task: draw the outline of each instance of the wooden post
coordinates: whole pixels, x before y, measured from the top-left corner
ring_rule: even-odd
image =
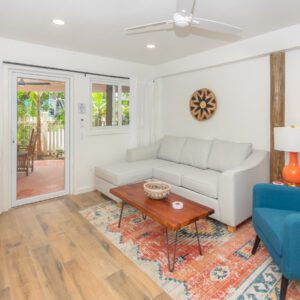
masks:
[[[282,179],[282,170],[284,166],[284,152],[274,150],[274,127],[280,127],[285,126],[285,52],[277,52],[270,55],[270,77],[271,82],[270,117],[270,178],[271,182],[275,180]]]
[[[37,119],[37,123],[36,127],[37,131],[37,156],[40,157],[41,157],[42,153],[41,133],[41,94],[42,93],[38,92],[36,94]]]
[[[113,95],[112,91],[113,89],[112,85],[107,85],[106,88],[106,106],[107,104],[106,111],[106,124],[107,126],[111,126],[112,125],[112,121],[113,103]]]

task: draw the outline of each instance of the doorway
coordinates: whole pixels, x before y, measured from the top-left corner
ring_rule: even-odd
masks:
[[[17,206],[60,196],[69,193],[69,85],[69,81],[65,79],[21,73],[18,73],[13,75],[13,87],[12,99],[13,103],[12,118],[15,130],[14,131],[13,180],[15,188],[13,200],[13,206]]]

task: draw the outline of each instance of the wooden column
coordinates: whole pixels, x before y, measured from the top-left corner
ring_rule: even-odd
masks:
[[[37,130],[37,156],[40,157],[42,156],[42,150],[41,133],[41,92],[37,92],[36,95],[36,100],[37,118],[36,128]]]
[[[113,89],[112,85],[107,85],[106,88],[106,106],[107,104],[106,111],[106,124],[107,126],[111,126],[112,125],[112,121],[113,103],[113,92],[112,94]]]
[[[285,126],[285,52],[278,52],[270,54],[270,75],[271,83],[270,116],[270,169],[270,181],[281,179],[282,177],[282,170],[284,166],[284,152],[274,150],[274,127],[280,127]]]

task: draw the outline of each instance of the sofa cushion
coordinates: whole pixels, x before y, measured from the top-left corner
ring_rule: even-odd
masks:
[[[228,141],[224,141],[216,139],[213,139],[212,146],[210,152],[207,166],[211,169],[222,172],[239,166],[252,152],[252,145],[249,143],[237,143]]]
[[[262,232],[269,243],[278,255],[278,256],[282,256],[282,250],[284,235],[284,219],[290,214],[296,213],[295,211],[266,208],[254,208],[253,215],[253,221],[255,224]]]
[[[152,178],[153,176],[153,168],[170,164],[172,162],[156,159],[152,160],[147,160],[132,162],[127,162],[110,165],[97,167],[95,169],[95,174],[96,176],[105,180],[116,186],[133,183],[147,179]]]
[[[207,140],[191,138],[187,138],[183,147],[180,158],[180,163],[184,164],[189,165],[203,169],[207,169],[207,163],[211,145],[211,141]]]
[[[170,165],[154,168],[153,173],[153,177],[155,178],[166,182],[177,186],[181,186],[181,179],[182,175],[186,172],[189,172],[193,167],[181,164],[172,164]]]
[[[158,154],[158,158],[175,162],[179,162],[179,161],[183,146],[185,142],[185,138],[169,136],[165,136],[162,140]]]
[[[186,188],[209,197],[217,199],[218,197],[218,184],[221,173],[213,170],[203,170],[195,168],[192,168],[189,172],[185,172],[182,177],[181,181],[181,185]]]

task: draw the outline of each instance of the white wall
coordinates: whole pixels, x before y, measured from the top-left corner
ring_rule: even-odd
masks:
[[[286,103],[285,118],[287,126],[294,125],[300,126],[300,49],[297,49],[286,52]]]
[[[91,189],[94,187],[94,179],[93,174],[95,165],[107,163],[124,159],[126,150],[128,143],[128,133],[108,135],[88,135],[88,131],[86,128],[81,135],[79,121],[81,117],[77,112],[77,103],[82,102],[89,104],[89,91],[88,80],[84,75],[78,74],[71,74],[73,77],[73,96],[71,100],[73,105],[72,116],[74,120],[73,126],[74,132],[73,138],[74,144],[74,159],[72,163],[74,170],[73,184],[75,193]],[[22,63],[39,65],[84,71],[112,75],[116,75],[128,77],[149,78],[153,77],[153,67],[119,60],[80,53],[32,44],[0,38],[0,61],[10,61]],[[10,170],[1,168],[2,172],[1,177],[0,211],[9,207],[11,200],[3,193]],[[5,161],[5,146],[4,136],[9,137],[10,133],[7,130],[7,124],[3,124],[3,117],[0,122],[0,162]],[[4,81],[6,74],[3,74],[3,65],[0,65],[0,103],[4,104],[11,99],[4,97],[4,92],[7,87]],[[86,125],[87,127],[87,115],[85,115]]]
[[[197,137],[210,139],[215,137],[228,140],[244,142],[252,142],[255,148],[269,149],[269,98],[270,100],[269,58],[266,56],[263,57],[226,65],[169,77],[162,79],[162,101],[163,131],[165,134]],[[217,108],[216,112],[212,118],[208,120],[199,122],[191,116],[189,108],[189,100],[193,92],[201,88],[209,88],[215,93],[217,100]]]
[[[257,148],[269,150],[270,146],[269,132],[270,128],[270,77],[269,54],[262,57],[254,58],[243,61],[167,77],[162,79],[161,105],[162,117],[162,132],[166,134],[199,137],[210,139],[214,137],[235,141],[250,142]],[[286,126],[294,124],[300,127],[300,49],[286,51]],[[216,95],[218,107],[216,113],[211,119],[200,122],[191,117],[189,106],[189,99],[193,92],[201,88],[210,88]]]

